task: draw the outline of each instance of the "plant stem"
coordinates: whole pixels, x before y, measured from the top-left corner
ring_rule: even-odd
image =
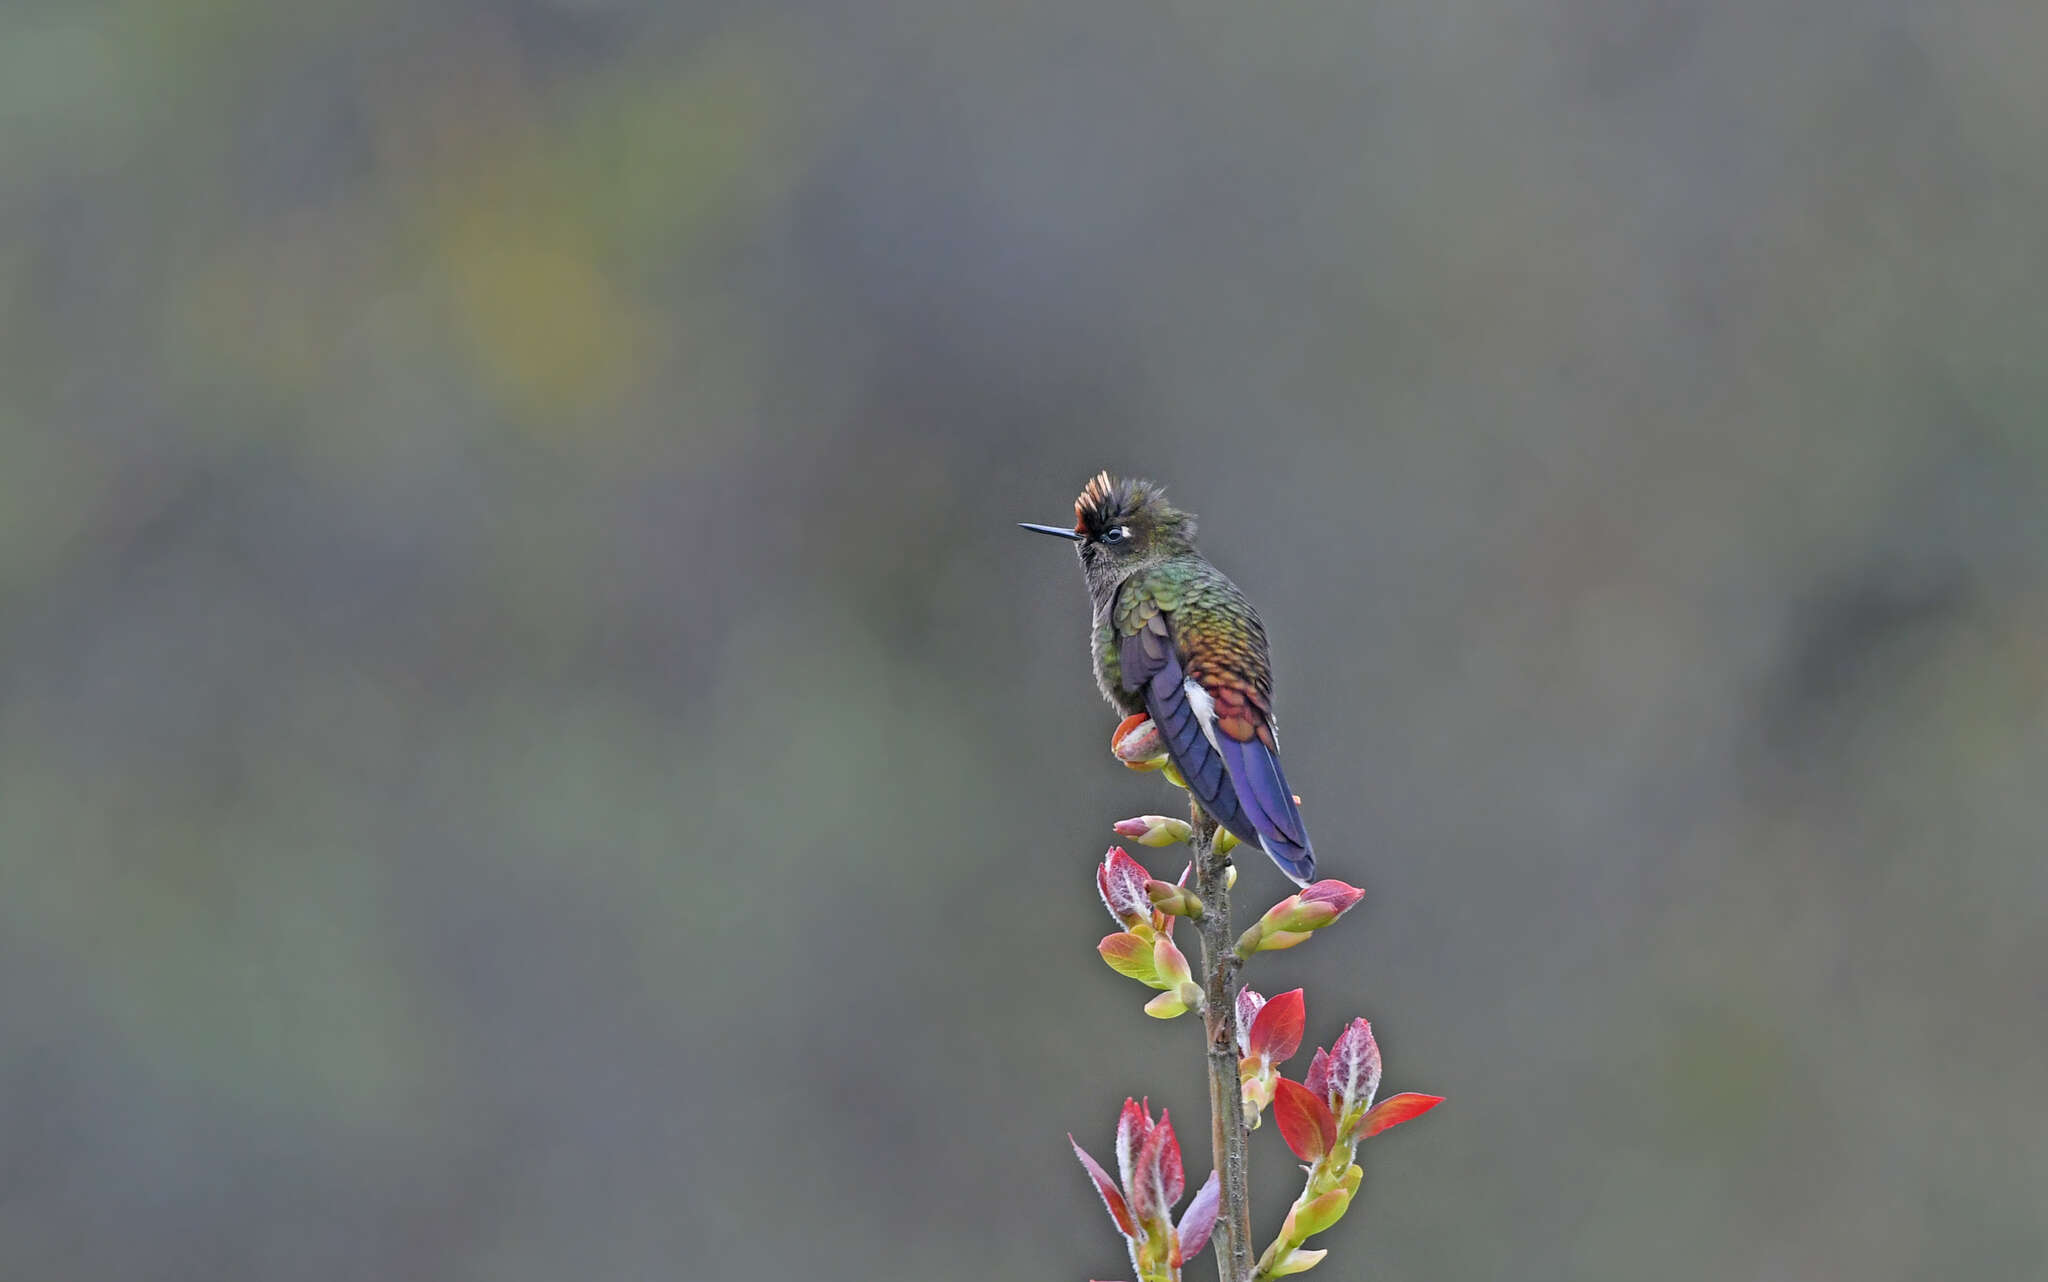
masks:
[[[1234,952],[1228,879],[1230,860],[1215,851],[1216,823],[1191,799],[1192,847],[1196,893],[1205,908],[1200,923],[1207,1061],[1214,1167],[1220,1174],[1221,1205],[1214,1238],[1220,1282],[1249,1282],[1253,1260],[1248,1181],[1248,1133],[1244,1122],[1240,1083],[1236,1007],[1240,961]]]
[[[1290,1207],[1281,1233],[1260,1255],[1252,1282],[1269,1282],[1281,1259],[1303,1243],[1305,1239],[1289,1240],[1286,1230],[1295,1225],[1295,1216],[1304,1212],[1315,1199],[1337,1187],[1343,1175],[1354,1163],[1358,1141],[1351,1139],[1339,1144],[1315,1163],[1308,1171],[1303,1190]]]

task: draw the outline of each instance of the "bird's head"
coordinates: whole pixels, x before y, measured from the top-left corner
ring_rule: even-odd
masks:
[[[1105,471],[1090,480],[1075,502],[1075,519],[1072,529],[1021,522],[1022,528],[1075,541],[1082,565],[1092,577],[1119,577],[1134,567],[1193,549],[1195,517],[1170,506],[1161,487],[1140,478],[1114,479]]]

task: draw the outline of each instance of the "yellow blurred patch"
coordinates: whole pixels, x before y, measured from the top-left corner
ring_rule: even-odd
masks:
[[[701,50],[682,67],[649,67],[569,104],[527,82],[509,46],[466,45],[456,74],[439,81],[428,100],[391,108],[380,123],[380,153],[399,173],[431,275],[444,283],[454,322],[492,391],[532,421],[582,422],[634,395],[690,324],[643,297],[636,284],[642,273],[671,284],[675,265],[717,242],[714,233],[739,225],[743,212],[784,195],[794,171],[795,60],[776,39],[758,35],[729,38]]]
[[[545,194],[545,185],[524,176],[517,163],[464,186],[463,195],[437,213],[438,254],[449,283],[457,317],[493,386],[521,406],[549,415],[600,408],[613,404],[633,381],[643,348],[647,323],[601,268],[589,231]]]

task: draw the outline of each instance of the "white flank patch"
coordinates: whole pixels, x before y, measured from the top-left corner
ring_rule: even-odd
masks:
[[[1205,736],[1220,757],[1222,753],[1214,728],[1215,718],[1213,699],[1197,682],[1190,678],[1184,680],[1184,690]]]

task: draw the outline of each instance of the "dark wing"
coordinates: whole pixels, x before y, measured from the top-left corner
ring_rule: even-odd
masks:
[[[1256,843],[1259,837],[1232,787],[1225,763],[1205,734],[1185,688],[1186,676],[1165,612],[1154,610],[1122,639],[1119,656],[1122,684],[1127,691],[1142,692],[1147,713],[1159,728],[1171,758],[1191,793],[1209,815],[1244,841]]]
[[[1168,608],[1140,583],[1125,586],[1143,595],[1119,604],[1122,680],[1126,690],[1143,690],[1147,711],[1161,730],[1171,756],[1193,794],[1211,816],[1245,842],[1261,846],[1289,877],[1304,885],[1315,875],[1313,851],[1281,767],[1270,716],[1270,680],[1264,633],[1255,613],[1226,579],[1209,584],[1179,586],[1169,595],[1199,607],[1185,613]],[[1185,687],[1191,679],[1207,697],[1209,726]]]

